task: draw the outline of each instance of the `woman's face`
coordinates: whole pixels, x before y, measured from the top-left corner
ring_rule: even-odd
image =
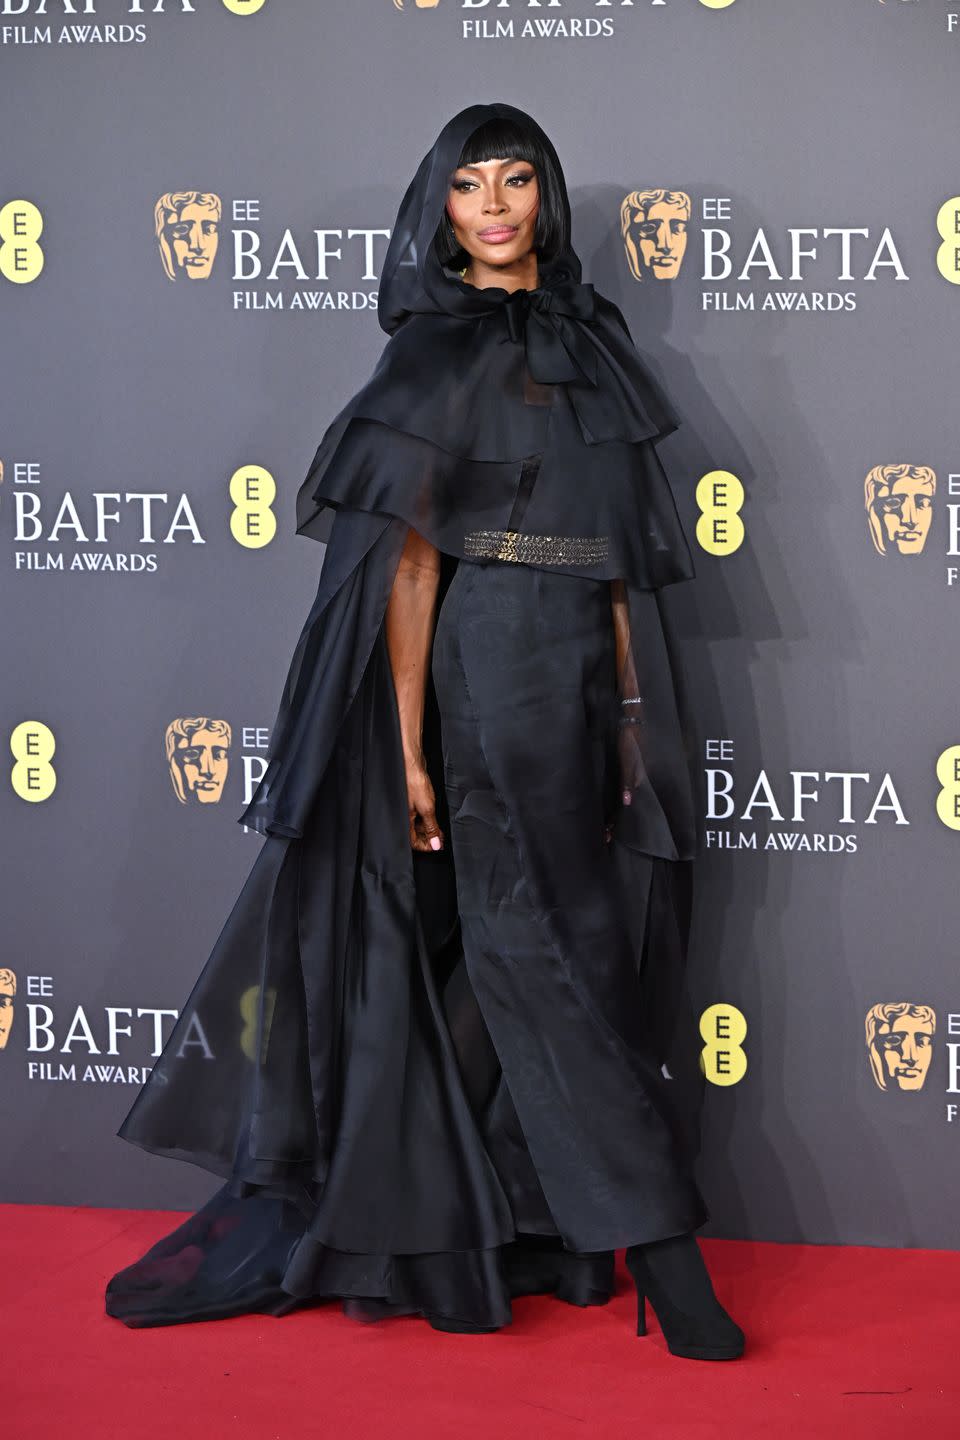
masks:
[[[453,175],[447,196],[446,209],[459,244],[472,258],[491,266],[504,266],[517,262],[532,250],[540,199],[536,171],[530,162],[506,159],[485,161],[458,168]]]

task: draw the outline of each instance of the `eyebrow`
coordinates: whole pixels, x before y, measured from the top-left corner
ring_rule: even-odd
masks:
[[[516,163],[531,163],[526,161],[522,161],[519,157],[512,157],[496,162],[503,166],[507,166]],[[457,170],[465,169],[470,170],[475,170],[480,168],[480,164],[466,164],[468,165],[457,166]]]

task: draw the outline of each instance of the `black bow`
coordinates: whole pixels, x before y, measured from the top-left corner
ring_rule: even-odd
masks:
[[[514,291],[504,303],[509,339],[515,343],[524,343],[528,368],[532,379],[544,384],[585,381],[593,385],[597,383],[598,364],[596,351],[578,322],[591,320],[595,313],[593,284],[568,282],[548,289]]]

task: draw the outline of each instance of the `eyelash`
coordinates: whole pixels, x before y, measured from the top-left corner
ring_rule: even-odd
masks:
[[[510,184],[510,182],[516,180],[521,182],[521,184],[525,184],[534,178],[533,172],[523,174],[517,173],[508,177],[506,184]],[[468,187],[475,187],[476,182],[468,180],[452,181],[451,188],[461,193]]]

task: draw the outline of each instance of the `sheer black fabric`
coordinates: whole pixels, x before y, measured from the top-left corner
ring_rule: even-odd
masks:
[[[447,125],[404,196],[380,285],[380,321],[391,336],[374,376],[329,427],[297,498],[298,532],[328,542],[318,589],[288,669],[262,781],[239,820],[265,837],[249,876],[168,1042],[119,1133],[149,1151],[201,1164],[226,1182],[201,1211],[110,1282],[107,1310],[131,1325],[166,1324],[257,1310],[273,1313],[336,1296],[355,1319],[419,1312],[435,1323],[492,1329],[509,1321],[511,1295],[551,1291],[579,1305],[610,1297],[614,1247],[687,1232],[706,1217],[692,1174],[700,1080],[694,1047],[680,1033],[695,827],[688,748],[658,591],[694,571],[654,443],[678,423],[632,346],[620,313],[582,281],[572,247],[542,267],[537,291],[473,290],[440,265],[431,243],[463,142],[490,115],[526,116],[506,105],[472,106]],[[440,854],[415,854],[409,845],[405,767],[383,616],[410,525],[437,544],[445,562],[427,697],[424,748],[447,844]],[[622,581],[630,619],[624,664],[617,667],[609,581]],[[620,726],[625,697],[639,723]]]
[[[677,416],[633,345],[623,316],[614,304],[581,280],[581,264],[570,244],[539,265],[539,285],[534,291],[473,287],[441,264],[432,242],[463,143],[477,126],[494,115],[523,120],[562,170],[547,136],[529,117],[506,104],[470,106],[447,124],[407,190],[391,238],[379,290],[379,320],[391,337],[372,376],[329,427],[297,499],[298,532],[313,534],[324,506],[343,505],[400,515],[450,555],[474,555],[477,534],[520,533],[539,566],[603,578],[621,577],[644,589],[692,577],[695,569],[654,444],[679,426]],[[567,539],[565,554],[540,542],[543,537]],[[570,216],[565,189],[561,197],[567,230]],[[523,463],[536,456],[536,473]]]
[[[113,1278],[107,1293],[107,1312],[134,1328],[227,1318],[248,1311],[280,1316],[307,1305],[338,1298],[349,1318],[368,1323],[392,1316],[426,1314],[442,1329],[445,1320],[476,1331],[496,1330],[510,1322],[513,1296],[550,1293],[577,1306],[607,1303],[614,1290],[614,1253],[578,1255],[565,1249],[558,1238],[523,1235],[495,1248],[415,1254],[352,1254],[316,1244],[304,1236],[310,1209],[305,1197],[271,1193],[270,1188],[225,1185],[203,1208],[155,1245],[136,1263]]]

